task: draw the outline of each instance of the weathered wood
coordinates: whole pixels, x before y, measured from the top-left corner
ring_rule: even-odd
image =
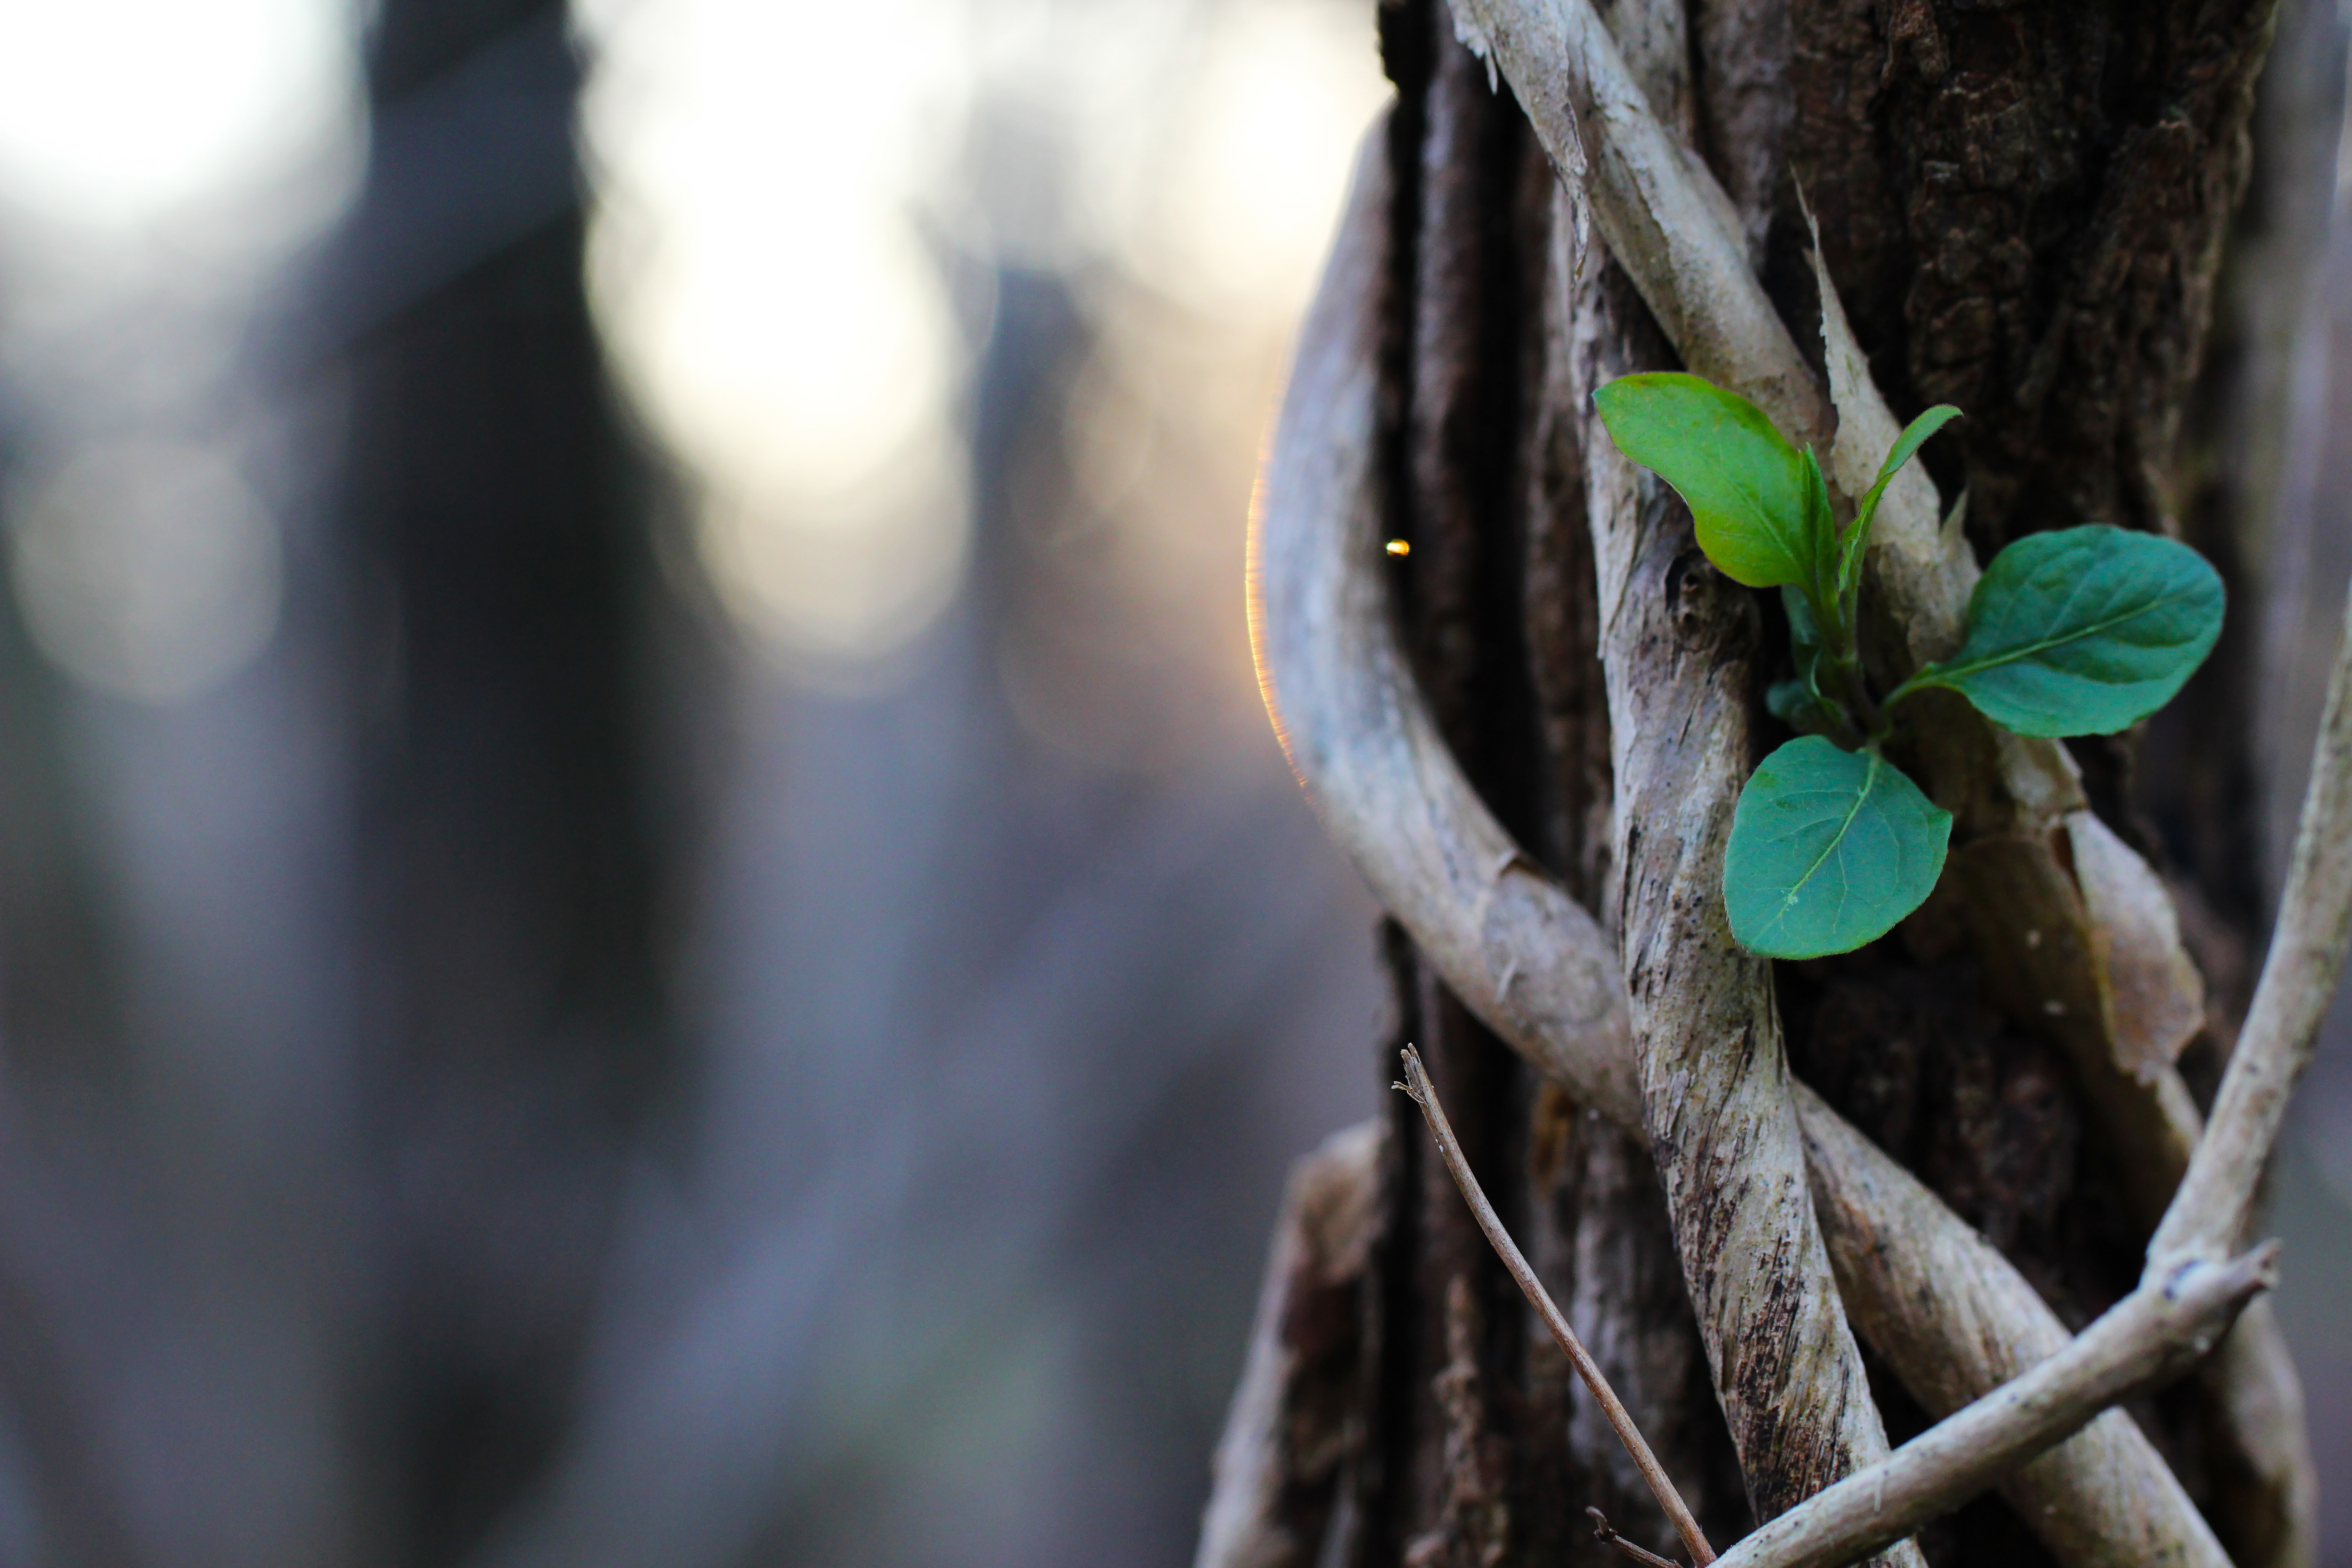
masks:
[[[2248,1300],[2275,1282],[2276,1242],[2222,1262],[2187,1261],[2157,1274],[2052,1356],[1911,1440],[1886,1459],[1845,1478],[1767,1523],[1723,1557],[1727,1568],[1838,1568],[2004,1479],[2114,1405],[2173,1380],[2211,1350]]]
[[[1300,339],[1282,416],[1285,436],[1272,449],[1251,544],[1250,600],[1254,646],[1278,735],[1328,829],[1463,1001],[1508,1041],[1549,1055],[1538,1064],[1588,1101],[1622,1114],[1638,1101],[1624,1039],[1622,993],[1594,920],[1522,854],[1469,784],[1419,695],[1391,630],[1387,587],[1370,559],[1356,572],[1293,571],[1289,552],[1378,551],[1388,521],[1379,491],[1381,373],[1391,184],[1382,132],[1375,131],[1359,162],[1349,212]],[[1537,973],[1513,955],[1558,949],[1569,964]]]
[[[1859,1331],[1895,1367],[1916,1399],[1938,1418],[2063,1350],[2073,1336],[2027,1280],[1979,1236],[1808,1089],[1797,1094],[1809,1155],[1808,1169],[1846,1306]],[[2230,1559],[2154,1447],[2125,1412],[2111,1409],[2073,1437],[2016,1472],[2001,1489],[2022,1519],[2062,1562],[2080,1568],[2169,1564],[2225,1568]],[[1942,1305],[1934,1321],[1922,1317],[1915,1303],[1932,1297]]]
[[[1377,1213],[1377,1174],[1386,1130],[1376,1121],[1342,1131],[1293,1167],[1276,1224],[1243,1373],[1213,1463],[1214,1479],[1194,1568],[1308,1568],[1316,1563],[1337,1499],[1341,1468],[1360,1431],[1354,1408],[1361,1368],[1363,1300]]]

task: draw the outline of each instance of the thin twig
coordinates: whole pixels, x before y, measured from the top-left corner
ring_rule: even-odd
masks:
[[[1721,1560],[1721,1568],[1828,1568],[1857,1560],[1964,1502],[2079,1428],[2105,1408],[2176,1375],[2220,1340],[2249,1298],[2273,1283],[2277,1247],[2275,1242],[2225,1262],[2187,1261],[2167,1277],[2148,1279],[2056,1355],[1973,1403],[1900,1447],[1885,1460],[1853,1473],[1743,1537]]]
[[[2179,1256],[2224,1256],[2238,1246],[2292,1090],[2311,1058],[2316,1034],[2338,984],[2352,933],[2352,599],[2347,599],[2346,618],[2301,813],[2291,865],[2270,947],[2237,1047],[2231,1058],[2210,1123],[2149,1248],[2150,1268]]]
[[[1698,1524],[1622,1405],[1506,1229],[1478,1184],[1444,1112],[1433,1086],[1416,1050],[1408,1046],[1402,1054],[1406,1082],[1399,1086],[1421,1107],[1442,1156],[1480,1227],[1517,1284],[1545,1323],[1626,1448],[1698,1568],[1713,1563],[1717,1558]]]
[[[1648,1568],[1683,1568],[1682,1564],[1647,1550],[1616,1532],[1605,1515],[1596,1507],[1588,1506],[1585,1511],[1592,1521],[1596,1540]]]

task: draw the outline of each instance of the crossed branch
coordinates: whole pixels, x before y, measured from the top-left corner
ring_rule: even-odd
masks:
[[[2157,1071],[2139,1075],[2153,1089],[2094,1093],[2099,1111],[2134,1149],[2156,1233],[2140,1288],[2079,1336],[2070,1336],[2020,1275],[1899,1165],[1799,1084],[1728,1083],[1764,1160],[1801,1142],[1798,1203],[1774,1198],[1769,1219],[1819,1228],[1828,1268],[1814,1291],[1840,1329],[1850,1317],[1926,1405],[1949,1418],[1889,1456],[1873,1421],[1845,1435],[1846,1478],[1783,1511],[1717,1561],[1745,1565],[1844,1563],[1880,1549],[1988,1486],[2000,1483],[2062,1560],[2075,1565],[2164,1560],[2221,1566],[2227,1558],[2153,1447],[2113,1405],[2204,1357],[2273,1277],[2273,1249],[2241,1250],[2261,1171],[2341,969],[2352,921],[2352,644],[2336,664],[2279,924],[2209,1129]],[[1394,641],[1379,563],[1378,352],[1389,197],[1379,132],[1373,133],[1330,266],[1303,333],[1253,533],[1251,611],[1263,678],[1287,752],[1334,835],[1447,984],[1504,1038],[1591,1107],[1673,1152],[1674,1046],[1654,994],[1630,1002],[1619,952],[1585,910],[1520,852],[1470,785],[1439,736]],[[1513,84],[1564,180],[1580,183],[1601,233],[1692,369],[1750,395],[1789,430],[1820,438],[1836,413],[1838,447],[1893,423],[1847,339],[1824,275],[1832,387],[1825,399],[1717,216],[1727,204],[1650,115],[1585,0],[1458,0],[1457,13]],[[1958,618],[1975,565],[1937,527],[1931,486],[1889,496],[1871,563],[1921,658]],[[1738,1007],[1762,997],[1778,1063],[1768,988],[1743,977],[1736,958],[1636,910],[1623,932],[1627,958],[1675,936]],[[1660,769],[1656,749],[1689,742],[1622,721],[1632,675],[1622,650],[1603,642],[1622,781]],[[2071,767],[2055,747],[2013,748],[1995,763],[2013,800],[2067,803]],[[1642,609],[1626,593],[1643,541],[1612,537],[1595,503],[1606,620]],[[1719,1383],[1740,1296],[1736,1289],[1703,1318]],[[1851,1343],[1824,1330],[1821,1364],[1851,1375]],[[1727,811],[1727,788],[1690,790],[1693,812]]]

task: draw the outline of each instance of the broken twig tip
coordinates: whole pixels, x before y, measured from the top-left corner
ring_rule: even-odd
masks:
[[[1428,1103],[1418,1083],[1425,1078],[1425,1072],[1414,1047],[1409,1044],[1400,1052],[1406,1075],[1406,1079],[1393,1082],[1391,1088],[1404,1092],[1418,1105],[1427,1108]]]
[[[1627,1540],[1616,1532],[1604,1514],[1597,1507],[1588,1506],[1585,1510],[1592,1521],[1595,1539],[1635,1561],[1648,1565],[1652,1568],[1683,1568],[1682,1564],[1672,1559],[1652,1552]]]

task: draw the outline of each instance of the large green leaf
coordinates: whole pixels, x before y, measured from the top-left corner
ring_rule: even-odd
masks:
[[[1820,736],[1803,736],[1779,748],[1752,773],[1738,799],[1725,859],[1724,888],[1732,933],[1748,949],[1765,957],[1802,959],[1851,951],[1885,933],[1926,900],[1936,885],[1945,859],[1952,816],[1931,803],[1904,773],[1872,751],[1847,752]]]
[[[1987,717],[2021,734],[2047,737],[2114,732],[2133,723],[2167,703],[2209,654],[2221,627],[2225,592],[2217,573],[2193,549],[2157,535],[2091,525],[2021,538],[1997,555],[1972,595],[1963,647],[1952,659],[1919,671],[1906,686],[1942,685],[1961,691]]]
[[[1797,583],[1811,590],[1824,542],[1810,510],[1805,460],[1749,401],[1689,374],[1656,372],[1619,378],[1595,393],[1595,405],[1616,446],[1628,458],[1658,473],[1681,494],[1693,514],[1700,547],[1725,574],[1753,588]]]

